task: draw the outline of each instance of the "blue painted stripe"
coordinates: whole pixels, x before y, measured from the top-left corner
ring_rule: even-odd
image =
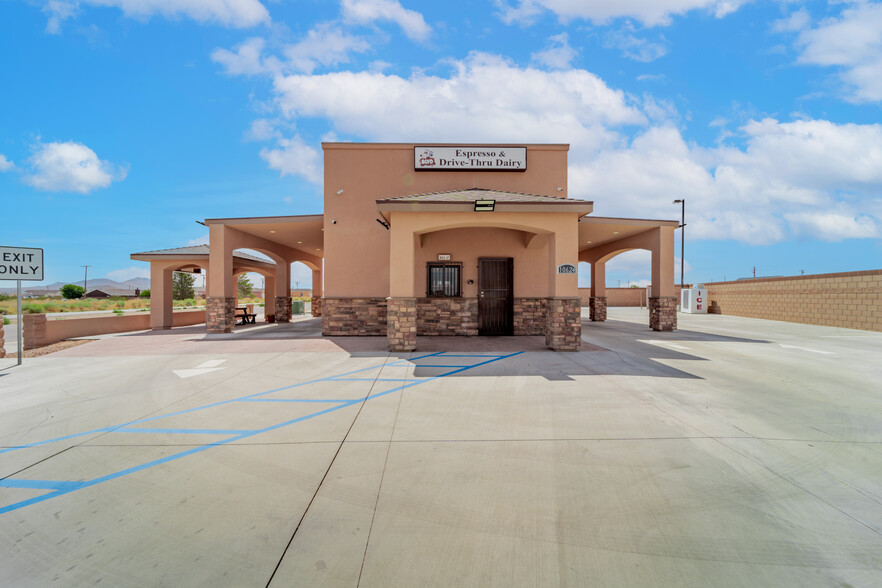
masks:
[[[87,481],[81,482],[66,481],[54,482],[55,486],[47,486],[54,483],[47,481],[19,480],[9,480],[10,484],[14,483],[23,485],[18,487],[30,487],[23,484],[47,484],[46,489],[56,489],[50,493],[11,504],[0,508],[0,514],[12,511],[98,484],[147,469],[223,445],[281,428],[339,410],[358,403],[387,395],[411,387],[435,380],[476,367],[518,355],[523,352],[517,352],[505,356],[491,357],[486,361],[429,378],[416,380],[364,398],[345,401],[323,410],[263,428],[236,435],[226,439],[191,448],[184,451]],[[304,384],[298,384],[271,391],[251,395],[237,399],[207,405],[203,408],[211,407],[299,386]],[[174,415],[163,415],[129,423],[133,424]],[[95,431],[112,431],[128,425],[122,425]],[[308,383],[330,380],[334,378],[322,378]],[[198,410],[198,408],[172,414],[181,414]],[[364,370],[357,370],[351,373]]]
[[[388,382],[405,382],[411,380],[407,378],[392,379],[392,378],[387,379],[381,378],[334,378],[333,382],[334,381],[365,381]]]
[[[193,429],[171,428],[135,428],[125,427],[116,430],[115,432],[122,433],[141,433],[164,434],[210,434],[233,435],[238,435],[252,432],[253,429],[244,430],[224,429]]]
[[[70,491],[82,487],[83,482],[43,480],[11,479],[7,478],[0,480],[0,487],[13,488],[38,489],[53,490],[65,490]]]
[[[419,365],[414,365],[414,368],[453,368],[474,367],[478,364],[460,365],[446,365],[424,364]]]
[[[299,403],[344,403],[349,402],[352,400],[362,400],[366,397],[362,397],[357,399],[279,399],[257,398],[252,398],[241,400],[236,400],[239,402],[276,402]]]

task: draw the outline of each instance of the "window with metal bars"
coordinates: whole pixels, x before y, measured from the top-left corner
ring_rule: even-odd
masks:
[[[429,262],[427,265],[427,297],[461,297],[461,283],[462,263],[456,262]]]

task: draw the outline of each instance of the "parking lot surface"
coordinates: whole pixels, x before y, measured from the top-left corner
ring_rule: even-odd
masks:
[[[388,354],[384,338],[321,338],[318,320],[240,328],[230,335],[206,335],[201,327],[109,337],[15,366],[13,360],[0,360],[0,573],[7,586],[747,586],[880,586],[882,578],[882,334],[715,315],[680,315],[679,331],[661,334],[648,330],[646,310],[612,308],[607,323],[583,322],[583,351],[572,353],[549,352],[540,337],[420,338],[418,352]]]

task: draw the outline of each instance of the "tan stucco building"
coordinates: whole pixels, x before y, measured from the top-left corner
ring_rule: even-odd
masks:
[[[171,327],[171,271],[182,268],[207,267],[207,331],[228,333],[235,325],[236,275],[249,270],[266,276],[266,305],[277,321],[291,320],[290,263],[300,261],[313,270],[313,315],[321,316],[324,335],[385,335],[392,351],[415,350],[418,335],[544,335],[550,349],[577,350],[581,340],[581,309],[576,270],[579,261],[591,263],[590,318],[598,322],[606,319],[604,269],[606,261],[627,250],[644,249],[652,252],[652,296],[649,300],[651,328],[666,331],[676,327],[674,272],[674,232],[678,221],[592,217],[593,202],[568,197],[567,170],[568,145],[445,145],[324,143],[324,211],[323,215],[209,219],[210,245],[207,257],[171,259],[172,251],[135,254],[131,257],[151,262],[152,327]],[[258,250],[274,260],[272,264],[241,256],[236,249]]]

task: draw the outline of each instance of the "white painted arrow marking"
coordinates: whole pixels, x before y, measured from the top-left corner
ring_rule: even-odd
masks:
[[[829,355],[835,355],[835,353],[826,351],[818,350],[797,346],[787,345],[783,344],[779,344],[780,347],[788,349],[795,349],[815,353]]]
[[[216,367],[227,361],[222,359],[220,360],[209,360],[201,364],[195,368],[188,369],[172,370],[180,378],[184,379],[205,374],[224,369],[223,367]]]

